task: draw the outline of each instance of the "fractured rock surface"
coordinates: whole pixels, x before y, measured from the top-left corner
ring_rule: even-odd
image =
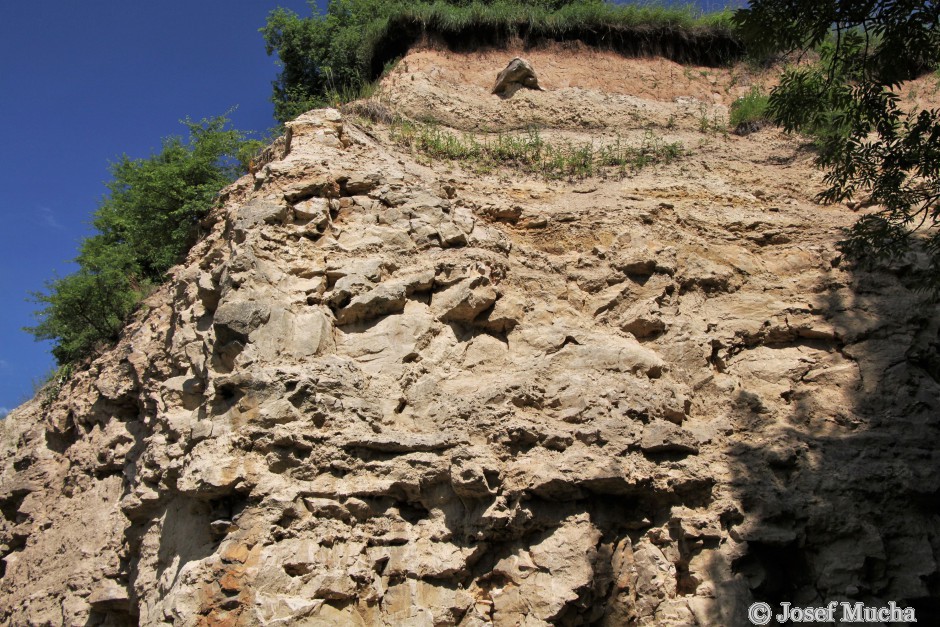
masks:
[[[118,345],[72,377],[55,398],[32,400],[0,424],[0,621],[5,624],[354,625],[739,625],[754,599],[812,605],[840,599],[915,604],[925,617],[936,608],[940,543],[937,431],[940,409],[938,311],[903,284],[903,267],[873,274],[855,271],[839,260],[832,244],[856,215],[809,202],[819,177],[783,136],[731,138],[687,162],[589,185],[472,175],[397,152],[381,133],[324,109],[291,122],[284,155],[227,189],[212,230],[131,322]],[[767,160],[767,150],[797,155],[786,161]]]

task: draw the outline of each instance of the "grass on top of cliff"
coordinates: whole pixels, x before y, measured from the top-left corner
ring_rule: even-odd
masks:
[[[563,35],[586,28],[613,28],[655,30],[701,30],[713,28],[730,28],[732,11],[703,14],[690,5],[672,6],[652,4],[618,4],[598,1],[526,2],[501,1],[488,3],[474,2],[465,4],[437,1],[433,3],[419,3],[399,7],[389,18],[389,24],[401,19],[422,26],[427,32],[470,36],[471,31],[497,32],[511,30],[515,27],[526,27],[532,33],[548,36]],[[372,37],[376,36],[386,24],[378,23]]]
[[[619,136],[611,143],[596,145],[592,142],[578,143],[549,141],[542,137],[537,129],[531,129],[524,133],[501,133],[494,136],[467,134],[458,135],[434,125],[396,119],[390,126],[390,135],[395,142],[431,158],[453,160],[479,171],[490,171],[500,167],[507,167],[552,179],[566,178],[577,179],[614,174],[622,178],[649,165],[670,163],[687,152],[680,142],[666,142],[648,129],[639,145],[629,145]]]
[[[273,11],[262,29],[268,54],[277,53],[282,69],[274,86],[275,117],[283,122],[313,108],[332,105],[380,76],[392,61],[405,55],[417,42],[430,41],[457,50],[470,50],[482,47],[503,46],[516,41],[528,46],[555,41],[577,41],[633,56],[657,54],[677,61],[713,65],[732,60],[743,52],[731,25],[731,10],[706,15],[690,6],[666,6],[653,3],[617,4],[600,0],[447,0],[407,2],[400,0],[331,0],[325,13],[303,18],[285,8]]]

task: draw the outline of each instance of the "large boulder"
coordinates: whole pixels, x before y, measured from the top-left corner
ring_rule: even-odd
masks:
[[[534,70],[530,63],[522,58],[516,57],[498,75],[492,93],[508,99],[517,91],[522,88],[544,91],[539,84]]]

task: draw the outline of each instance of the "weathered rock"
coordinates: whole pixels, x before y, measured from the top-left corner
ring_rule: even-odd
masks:
[[[104,611],[115,610],[129,613],[131,608],[129,593],[125,587],[110,579],[104,579],[92,592],[88,597],[87,602],[95,611]]]
[[[391,433],[382,433],[359,436],[351,436],[342,446],[349,448],[360,448],[377,451],[398,453],[416,451],[432,451],[446,449],[452,447],[456,444],[452,438],[445,435],[434,435]]]
[[[353,172],[345,177],[342,187],[346,194],[352,196],[360,194],[366,194],[374,189],[380,184],[383,176],[379,173],[371,173]]]
[[[433,284],[435,274],[433,270],[426,270],[408,274],[385,282],[367,291],[357,295],[345,306],[337,312],[337,324],[347,324],[360,321],[370,320],[374,318],[403,311],[407,298],[417,293],[429,291]],[[342,287],[338,287],[333,294],[339,294]]]
[[[655,421],[644,428],[642,438],[640,442],[640,448],[647,453],[675,453],[698,454],[699,450],[692,436],[681,428],[669,422],[661,421]]]
[[[498,167],[485,174],[401,148],[378,122],[363,129],[331,110],[309,112],[289,124],[286,137],[266,151],[262,170],[231,185],[203,225],[209,232],[133,316],[116,346],[81,364],[0,423],[0,624],[283,625],[740,625],[755,599],[812,605],[846,597],[877,606],[887,599],[917,607],[920,622],[929,622],[938,576],[936,497],[940,488],[937,306],[907,287],[902,267],[876,274],[834,262],[835,240],[856,214],[811,203],[821,180],[796,142],[774,131],[726,142],[703,139],[698,119],[724,111],[704,104],[739,89],[721,68],[681,81],[649,81],[650,71],[675,72],[665,61],[530,50],[558,90],[504,101],[486,95],[494,51],[464,55],[416,50],[383,83],[383,105],[414,118],[436,116],[454,132],[539,126],[542,140],[597,146],[616,134],[628,146],[650,146],[646,129],[669,128],[669,140],[696,146],[692,156],[626,173],[606,170],[575,185]]]
[[[295,220],[301,223],[309,223],[321,230],[325,228],[330,222],[330,204],[329,199],[323,198],[310,198],[294,205],[293,208]]]
[[[496,302],[497,292],[485,276],[478,276],[458,283],[441,292],[436,293],[432,298],[431,307],[442,322],[458,322],[467,323],[473,321],[477,316]]]
[[[539,84],[534,70],[529,62],[516,56],[498,75],[491,93],[506,97],[510,97],[520,88],[524,88],[543,91]]]
[[[252,301],[231,301],[222,303],[216,310],[213,323],[219,343],[226,344],[232,341],[238,341],[245,342],[253,331],[268,321],[270,314],[270,309],[264,304]]]
[[[406,290],[403,284],[384,283],[368,291],[353,297],[351,301],[337,313],[337,324],[347,324],[403,311],[406,300]]]
[[[239,208],[236,214],[235,224],[237,229],[243,232],[261,223],[270,224],[275,224],[282,223],[287,219],[288,213],[288,205],[264,199],[257,199],[249,202]]]

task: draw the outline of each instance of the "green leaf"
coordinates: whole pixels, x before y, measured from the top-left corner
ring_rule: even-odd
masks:
[[[200,121],[184,120],[189,138],[171,137],[164,139],[161,151],[145,159],[132,159],[125,155],[111,165],[112,180],[106,184],[109,191],[94,214],[93,221],[96,233],[82,241],[77,259],[79,270],[74,274],[47,283],[45,292],[33,294],[33,300],[42,306],[36,314],[38,325],[26,329],[38,339],[55,341],[54,355],[61,365],[84,357],[117,338],[125,320],[152,285],[163,280],[168,269],[180,261],[195,240],[199,221],[209,212],[220,190],[244,170],[238,158],[247,142],[241,132],[227,128],[228,120],[223,116]]]

